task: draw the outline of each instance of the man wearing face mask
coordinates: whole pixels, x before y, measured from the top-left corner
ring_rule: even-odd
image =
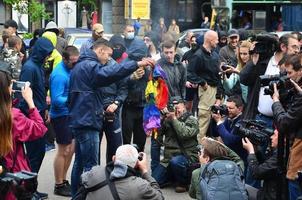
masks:
[[[129,56],[128,55],[126,52],[126,47],[124,39],[119,35],[113,35],[109,41],[113,46],[113,53],[111,57],[118,63],[120,63],[125,59]]]
[[[189,112],[193,112],[194,115],[193,106],[193,102],[194,98],[196,98],[198,94],[198,85],[196,84],[194,84],[188,81],[186,81],[186,98],[185,96],[186,102],[186,108]],[[197,43],[197,38],[202,37],[202,40],[203,40],[203,36],[197,35],[193,35],[190,40],[190,50],[186,52],[182,58],[182,62],[186,67],[190,61],[191,58],[198,49],[199,47],[203,42],[204,41],[201,41],[201,43]]]
[[[128,76],[133,72],[140,67],[143,68],[147,66],[154,66],[154,61],[151,59],[145,59],[142,61],[129,61],[122,64],[108,64],[110,58],[113,52],[113,46],[106,40],[101,38],[96,41],[91,49],[87,49],[81,53],[79,60],[75,67],[71,73],[70,83],[69,104],[70,127],[71,127],[75,141],[75,159],[71,179],[72,196],[74,197],[80,183],[80,176],[83,172],[88,171],[94,166],[98,164],[99,149],[99,133],[103,126],[104,110],[103,97],[101,96],[99,88],[109,85],[119,80]]]
[[[127,51],[129,49],[131,45],[134,40],[138,40],[139,39],[135,37],[135,30],[133,25],[126,25],[124,29],[124,34],[123,32],[124,38],[124,39]]]
[[[112,159],[112,157],[115,153],[117,148],[122,145],[122,136],[120,116],[120,111],[123,103],[127,96],[128,92],[127,84],[126,82],[126,78],[125,78],[113,83],[108,86],[99,88],[100,95],[103,99],[104,111],[104,116],[102,129],[100,131],[100,141],[102,138],[104,132],[105,134],[107,143],[106,156],[106,163],[109,163]],[[116,63],[120,63],[127,58],[128,55],[125,52],[126,48],[125,47],[124,39],[119,35],[113,35],[109,41],[113,47],[113,52],[112,56],[113,59],[109,61],[108,65],[113,65]]]

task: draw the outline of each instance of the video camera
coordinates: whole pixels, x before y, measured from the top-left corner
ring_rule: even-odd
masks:
[[[4,198],[8,191],[12,191],[17,199],[20,200],[31,200],[33,195],[36,190],[38,185],[37,178],[37,174],[35,173],[30,172],[26,171],[20,171],[22,172],[14,173],[5,173],[4,175],[0,176],[0,189],[1,193],[0,195],[1,199],[2,197]]]
[[[243,138],[246,137],[255,145],[257,145],[264,144],[269,142],[270,138],[274,133],[274,131],[265,127],[265,122],[260,120],[243,120],[241,121],[236,123],[235,126],[233,133]]]
[[[266,55],[270,55],[267,57],[271,57],[277,49],[278,47],[278,41],[276,37],[272,35],[268,34],[259,34],[251,38],[252,42],[256,42],[255,45],[254,49],[249,51],[249,53],[250,55],[255,54]]]
[[[220,114],[222,116],[227,116],[228,114],[228,109],[226,105],[222,105],[216,106],[218,105],[213,105],[212,107],[211,105],[211,109],[210,107],[212,113],[216,114]]]
[[[261,84],[262,87],[267,86],[269,87],[267,88],[265,88],[264,91],[264,95],[268,95],[272,96],[274,92],[274,84],[276,84],[277,88],[278,89],[281,101],[282,101],[295,92],[294,87],[291,82],[289,77],[287,76],[286,72],[280,72],[280,74],[274,75],[264,75],[260,76],[260,80]]]

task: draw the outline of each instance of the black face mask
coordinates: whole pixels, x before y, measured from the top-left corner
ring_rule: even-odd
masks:
[[[194,50],[198,49],[198,44],[194,43],[191,44],[191,49]]]
[[[115,60],[121,57],[124,52],[124,50],[122,49],[115,49],[114,48],[113,53],[111,57]]]

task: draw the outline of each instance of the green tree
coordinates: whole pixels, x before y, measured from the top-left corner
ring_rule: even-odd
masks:
[[[42,19],[49,19],[49,15],[46,13],[44,4],[42,4],[36,0],[4,0],[4,3],[8,4],[15,8],[19,13],[24,14],[28,14],[31,21],[32,22],[36,22]]]

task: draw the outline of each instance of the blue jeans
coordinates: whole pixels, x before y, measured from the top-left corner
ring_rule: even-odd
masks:
[[[108,122],[105,118],[103,125],[103,130],[100,131],[100,138],[101,140],[103,136],[103,132],[105,132],[107,142],[106,157],[106,161],[107,163],[111,161],[112,161],[112,156],[116,154],[115,153],[118,147],[122,145],[123,142],[122,137],[121,125],[119,116],[119,112],[117,112],[115,116],[115,118],[113,122]],[[100,160],[100,155],[99,158]]]
[[[73,134],[75,141],[75,158],[72,170],[71,179],[71,188],[72,196],[74,197],[78,189],[79,185],[81,181],[81,177],[82,173],[91,170],[92,167],[97,165],[98,163],[99,149],[99,132],[95,130],[85,129],[73,129]]]
[[[295,200],[300,196],[302,195],[302,192],[299,184],[298,181],[294,180],[288,180],[289,197],[289,200]]]
[[[152,136],[151,139],[151,153],[150,151],[151,155],[151,167],[152,173],[159,164],[160,162],[160,144],[158,144],[158,143],[155,139],[154,140]]]
[[[188,173],[187,175],[188,167],[189,163],[186,157],[182,155],[179,155],[172,157],[167,168],[166,169],[163,165],[159,164],[155,167],[154,171],[152,171],[152,175],[156,181],[157,181],[160,186],[170,181],[174,181],[177,184],[184,186],[188,185]]]

